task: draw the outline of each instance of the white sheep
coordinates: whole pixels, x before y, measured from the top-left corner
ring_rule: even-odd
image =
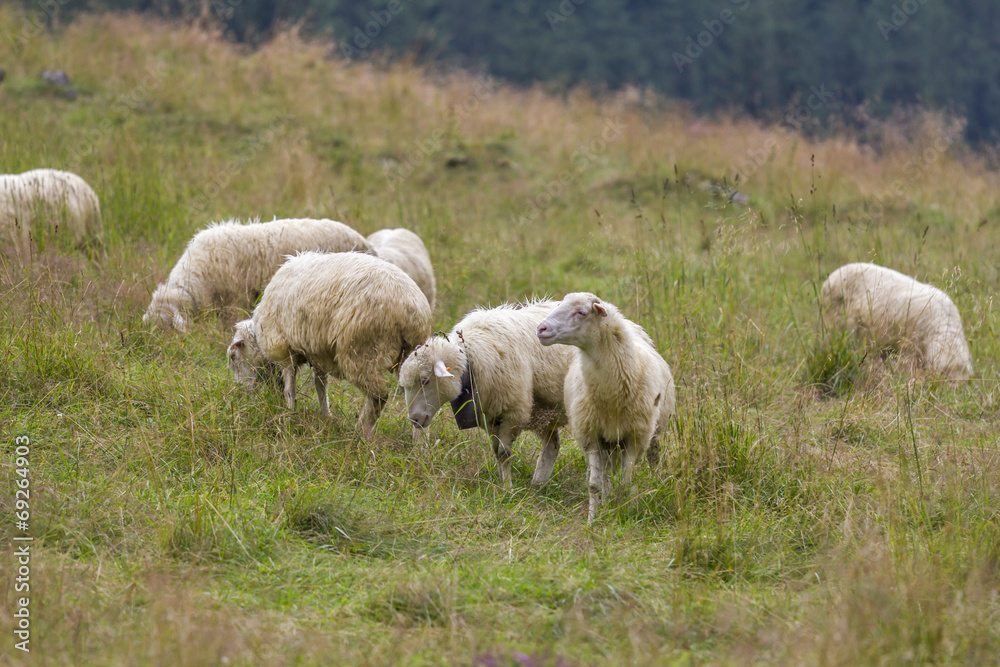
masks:
[[[429,254],[420,237],[411,231],[403,228],[382,229],[366,237],[377,256],[403,269],[417,284],[426,296],[432,310],[435,306],[436,289],[433,268]]]
[[[100,206],[96,192],[79,176],[70,172],[51,169],[37,169],[19,174],[0,175],[0,236],[25,260],[30,257],[31,237],[39,232],[35,227],[36,222],[46,221],[49,227],[55,228],[64,223],[75,243],[80,247],[90,241],[100,242],[102,229]]]
[[[290,258],[279,268],[265,289],[251,319],[238,323],[228,353],[229,365],[237,380],[252,389],[260,372],[273,363],[280,370],[288,409],[295,407],[295,382],[298,365],[312,365],[321,412],[325,417],[330,415],[326,391],[326,374],[348,381],[364,393],[367,401],[358,421],[366,435],[371,436],[377,419],[388,397],[385,373],[398,367],[407,354],[430,334],[432,315],[426,299],[412,279],[396,266],[367,254],[304,252]]]
[[[883,349],[896,349],[913,358],[930,372],[952,380],[966,380],[974,373],[959,311],[950,298],[938,288],[918,281],[895,270],[869,263],[851,263],[838,268],[822,284],[820,295],[824,324],[829,331],[850,331]]]
[[[578,349],[566,376],[564,390],[570,430],[587,457],[590,496],[588,522],[593,520],[606,487],[605,468],[621,465],[628,483],[635,460],[649,449],[654,440],[664,431],[671,417],[675,415],[675,386],[669,366],[660,355],[643,329],[623,316],[615,306],[590,293],[571,293],[537,326],[537,336],[542,345],[574,346]]]
[[[327,219],[283,219],[264,223],[255,220],[245,224],[234,220],[216,223],[197,233],[191,240],[166,281],[156,288],[142,322],[154,321],[163,328],[174,327],[182,331],[186,330],[185,314],[193,314],[203,308],[233,306],[248,310],[287,256],[302,251],[345,252],[351,251],[370,252],[371,248],[365,238],[347,225]]]
[[[541,438],[543,445],[537,461],[532,483],[538,486],[549,481],[559,449],[558,428],[566,423],[562,384],[572,356],[569,348],[542,348],[534,334],[535,327],[557,306],[552,300],[522,304],[507,304],[491,309],[477,309],[466,315],[447,336],[439,335],[430,338],[407,358],[400,371],[400,384],[404,390],[409,417],[419,428],[426,428],[442,403],[451,402],[459,428],[481,427],[486,430],[499,464],[503,485],[510,486],[512,445],[522,430],[533,430]]]

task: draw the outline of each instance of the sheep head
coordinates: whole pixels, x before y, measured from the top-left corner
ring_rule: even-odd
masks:
[[[404,362],[400,370],[399,381],[404,390],[409,419],[417,426],[425,428],[442,405],[455,399],[460,395],[462,377],[467,367],[466,353],[456,344],[446,337],[433,336],[414,350]]]
[[[536,334],[541,345],[565,344],[585,348],[592,344],[597,339],[595,330],[613,307],[602,300],[593,293],[568,293],[557,307],[537,326]]]
[[[236,381],[242,383],[248,390],[253,388],[262,372],[267,370],[269,365],[257,346],[253,333],[253,322],[250,318],[239,322],[234,327],[234,337],[227,350],[228,365],[233,374]]]
[[[152,322],[164,330],[172,327],[182,332],[186,332],[187,323],[180,311],[180,305],[185,297],[179,290],[171,289],[166,285],[160,285],[153,293],[150,304],[142,319],[144,324]]]

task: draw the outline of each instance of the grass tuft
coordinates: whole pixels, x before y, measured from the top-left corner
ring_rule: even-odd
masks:
[[[805,384],[814,389],[824,398],[840,398],[848,396],[858,390],[862,391],[873,382],[874,364],[872,363],[873,349],[859,342],[852,332],[829,332],[822,336],[819,343],[808,352],[804,370]]]

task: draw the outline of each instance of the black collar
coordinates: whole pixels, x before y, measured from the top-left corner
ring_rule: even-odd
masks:
[[[477,427],[485,427],[484,420],[480,413],[478,395],[474,388],[472,376],[471,361],[467,359],[467,367],[461,379],[461,392],[451,403],[456,423],[461,430]]]

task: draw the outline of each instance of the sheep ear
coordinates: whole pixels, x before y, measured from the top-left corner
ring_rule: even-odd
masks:
[[[238,349],[242,349],[245,345],[245,339],[241,337],[233,340],[231,347]]]
[[[605,317],[607,316],[607,311],[605,307],[599,302],[594,302],[593,307],[594,311],[598,313],[600,316]]]
[[[440,378],[451,377],[455,377],[449,371],[442,360],[438,360],[435,364],[434,368],[434,372],[435,376]]]

